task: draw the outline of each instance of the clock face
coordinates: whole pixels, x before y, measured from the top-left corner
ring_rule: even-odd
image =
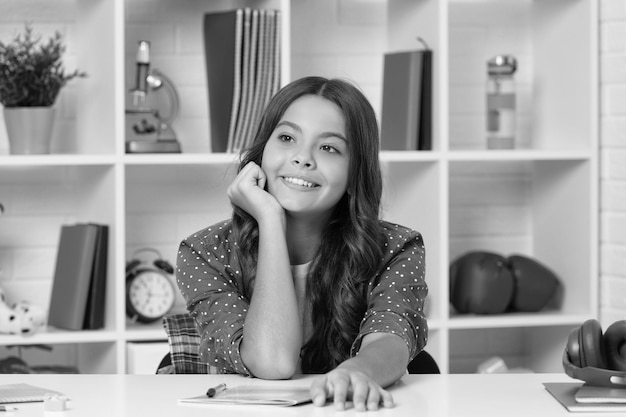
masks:
[[[128,299],[137,313],[148,319],[157,319],[167,313],[171,308],[174,303],[175,299],[174,287],[169,278],[158,272],[149,270],[145,270],[137,274],[137,275],[132,281],[128,289]]]

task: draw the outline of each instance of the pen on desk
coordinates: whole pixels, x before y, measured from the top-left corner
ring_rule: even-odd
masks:
[[[9,412],[16,411],[19,410],[15,407],[0,405],[0,412]]]
[[[206,394],[209,398],[211,398],[226,390],[226,384],[223,383],[208,389],[208,390]]]

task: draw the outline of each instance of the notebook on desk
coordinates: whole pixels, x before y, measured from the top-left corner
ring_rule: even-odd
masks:
[[[578,402],[576,399],[576,394],[583,385],[583,383],[573,382],[575,383],[545,383],[543,384],[547,391],[566,408],[569,412],[617,412],[626,413],[626,403],[606,402]]]
[[[616,388],[592,386],[586,383],[579,388],[575,394],[575,400],[580,403],[618,403],[626,405],[626,388]]]
[[[35,402],[42,402],[48,394],[62,395],[61,393],[51,390],[23,383],[18,383],[16,384],[12,384],[0,385],[0,404]]]
[[[311,401],[310,390],[306,388],[264,387],[260,386],[236,386],[238,387],[228,388],[212,398],[205,395],[181,399],[177,400],[179,405],[211,405],[220,404],[243,405],[263,405],[292,406],[309,402]]]

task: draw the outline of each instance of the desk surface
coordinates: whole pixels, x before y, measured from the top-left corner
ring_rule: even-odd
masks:
[[[304,417],[368,415],[403,417],[455,416],[505,416],[512,417],[571,416],[543,387],[543,382],[577,382],[563,374],[421,375],[407,375],[397,384],[391,388],[396,405],[394,409],[382,409],[377,412],[358,413],[353,408],[337,413],[331,403],[321,408],[309,404],[293,407],[225,405],[197,406],[181,406],[177,404],[177,399],[204,394],[208,387],[224,382],[231,387],[243,384],[309,386],[310,380],[305,377],[287,381],[266,381],[233,375],[0,375],[0,385],[21,382],[63,392],[70,400],[66,412],[43,412],[43,403],[20,404],[17,411],[5,415],[12,417],[44,416],[48,417],[151,416],[181,416],[189,417],[213,415],[228,416],[293,416]]]

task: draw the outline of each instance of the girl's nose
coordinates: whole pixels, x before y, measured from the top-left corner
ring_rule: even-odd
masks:
[[[314,159],[311,153],[308,149],[300,148],[294,155],[292,159],[292,163],[293,165],[305,168],[312,168],[315,166]]]

